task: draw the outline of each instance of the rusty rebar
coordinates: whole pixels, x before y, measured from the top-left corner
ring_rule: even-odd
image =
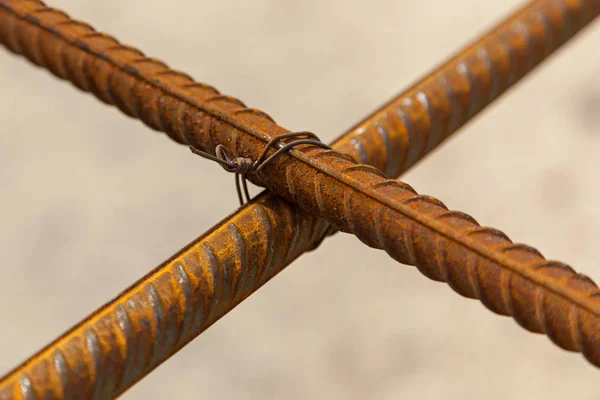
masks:
[[[389,177],[398,177],[480,112],[556,51],[559,47],[578,33],[598,15],[598,0],[532,0],[488,32],[455,54],[400,95],[392,99],[379,110],[357,124],[346,134],[334,141],[332,145],[338,151],[352,155],[359,162],[372,165],[382,171]]]
[[[253,201],[178,252],[112,301],[94,313],[0,381],[0,399],[111,399],[128,388],[229,311],[313,245],[324,233],[328,226],[324,220],[313,218],[271,194],[263,193]]]
[[[127,296],[137,295],[140,300],[139,303],[133,303],[137,310],[131,310],[135,315],[119,313],[118,307],[109,311],[110,304],[95,314],[96,317],[105,312],[109,314],[112,310],[112,319],[105,316],[108,321],[113,321],[112,326],[103,326],[107,329],[112,329],[111,334],[117,335],[113,338],[123,337],[121,330],[123,325],[118,324],[123,321],[123,315],[127,316],[126,320],[131,319],[129,323],[130,327],[129,333],[125,334],[125,338],[129,340],[124,343],[124,347],[115,350],[113,345],[117,344],[114,339],[101,342],[100,351],[106,351],[114,357],[118,352],[124,358],[130,350],[130,346],[134,346],[137,348],[143,348],[148,347],[148,344],[158,337],[158,341],[163,344],[156,346],[161,347],[159,354],[152,347],[147,355],[155,361],[161,357],[157,354],[163,355],[172,353],[178,349],[173,346],[174,340],[168,341],[171,345],[171,350],[167,350],[162,347],[165,343],[160,335],[165,335],[164,331],[172,330],[175,323],[180,327],[186,328],[181,323],[185,322],[185,316],[191,314],[190,308],[185,308],[191,305],[193,310],[198,304],[190,304],[185,291],[178,294],[176,287],[172,283],[177,281],[177,276],[182,277],[181,270],[189,278],[189,271],[183,268],[183,264],[179,264],[174,267],[172,266],[178,258],[171,258],[171,263],[167,262],[160,267],[152,274],[148,276],[122,295],[115,301],[121,301],[121,307],[127,307],[131,305]],[[31,385],[30,379],[28,384],[28,379],[23,379],[23,376],[9,376],[15,381],[4,379],[3,384],[15,384],[14,388],[17,392],[23,387],[27,390],[28,388],[36,393],[40,393],[37,388],[48,388],[49,392],[57,395],[63,393],[61,384],[60,371],[73,371],[77,372],[78,378],[88,378],[93,380],[91,382],[83,379],[83,386],[78,387],[81,390],[90,389],[90,385],[94,383],[94,377],[86,375],[85,371],[90,372],[91,375],[100,373],[99,369],[93,367],[101,365],[104,366],[103,371],[108,375],[100,375],[100,382],[105,382],[104,386],[110,386],[110,382],[103,380],[106,379],[116,378],[121,383],[128,380],[119,378],[119,371],[122,375],[123,373],[132,374],[131,369],[136,367],[145,363],[138,358],[137,361],[127,364],[125,359],[116,358],[112,359],[105,354],[100,355],[105,358],[94,358],[98,354],[87,354],[86,352],[93,351],[94,343],[99,344],[94,340],[95,330],[103,327],[98,325],[94,328],[89,327],[95,316],[93,316],[68,333],[61,339],[54,344],[57,345],[61,343],[65,346],[61,351],[53,354],[49,354],[40,353],[28,362],[20,372],[24,372],[27,368],[31,371],[35,370],[38,373],[34,376],[39,379],[35,382],[39,385]],[[391,102],[388,107],[381,110],[380,115],[367,120],[355,128],[350,136],[346,136],[346,139],[353,139],[338,142],[345,145],[356,154],[360,156],[361,152],[357,152],[357,150],[363,149],[362,154],[380,154],[385,149],[386,156],[393,156],[393,154],[387,154],[389,149],[399,145],[406,144],[406,134],[413,134],[412,140],[418,137],[415,137],[423,132],[419,130],[413,130],[406,128],[417,125],[414,121],[419,121],[419,118],[410,118],[414,116],[418,117],[419,113],[407,116],[408,119],[403,119],[400,124],[395,124],[391,127],[386,129],[387,132],[396,143],[391,141],[382,147],[382,143],[387,135],[381,133],[382,127],[389,122],[389,118],[394,118],[390,115],[394,114],[395,105]],[[247,268],[238,269],[232,268],[234,273],[230,279],[236,280],[234,281],[225,282],[225,285],[229,284],[236,287],[240,290],[249,290],[252,285],[256,286],[246,294],[239,294],[233,297],[237,299],[242,299],[261,285],[263,281],[259,280],[253,280],[245,286],[238,284],[240,277],[235,275],[236,271],[240,272],[244,271],[251,276],[254,267],[254,271],[258,270],[262,267],[263,271],[268,270],[267,275],[274,274],[276,269],[269,269],[269,264],[263,268],[261,265],[249,264],[254,266],[246,266]],[[259,223],[255,225],[258,231],[253,231],[260,237],[253,237],[251,240],[245,241],[245,247],[243,252],[238,253],[238,260],[245,260],[242,262],[248,263],[248,254],[254,254],[254,250],[259,252],[255,254],[261,254],[263,253],[251,246],[264,246],[272,251],[274,250],[270,243],[276,244],[276,242],[262,241],[259,245],[261,232],[265,231],[265,227]],[[197,256],[199,251],[196,247],[201,242],[196,242],[196,244],[190,245],[179,254],[180,258],[185,253],[189,254],[187,259],[197,260],[193,265],[193,268],[200,270],[205,267],[201,267]],[[258,204],[261,204],[261,208],[266,206],[260,202],[266,202],[265,198],[274,196],[263,196],[251,205],[238,212],[232,219],[243,216],[246,221],[250,221],[253,217],[251,209]],[[314,226],[311,218],[307,216],[308,220],[301,219],[291,223],[293,227],[286,227],[296,231],[298,236],[307,237],[300,232],[307,232],[302,227],[307,225]],[[148,322],[153,330],[152,332],[146,332],[140,329],[139,324],[143,324],[145,314],[151,316],[157,316],[158,319],[151,320]],[[196,293],[200,297],[195,297],[194,300],[198,300],[200,303],[208,301],[214,297],[207,291],[203,292],[199,290],[196,292],[186,292],[188,293]],[[166,308],[163,306],[158,306],[158,314],[152,314],[153,310],[149,308],[156,310],[156,301],[152,301],[160,298],[160,304],[177,304],[183,308],[176,310],[170,307]],[[225,281],[228,279],[223,275],[219,275],[227,271],[227,263],[219,264],[221,269],[215,274]],[[236,303],[230,296],[226,298],[227,307],[224,307],[225,311],[219,311],[223,314]],[[273,232],[276,228],[280,228],[278,219],[270,220],[271,225],[267,224],[267,228],[272,228]],[[300,216],[306,215],[298,211],[292,210],[292,217],[290,220],[296,219]],[[209,237],[225,226],[225,222],[205,236],[205,238]],[[171,278],[166,278],[158,272],[167,273],[168,267],[177,268],[169,272]],[[214,312],[210,321],[203,324],[205,328],[216,319],[213,315],[219,314],[219,312]],[[89,360],[87,370],[85,370],[85,365],[76,364],[83,360]],[[398,142],[398,136],[391,136],[397,131],[405,137]],[[275,206],[281,207],[287,204],[276,200]],[[252,231],[248,231],[238,228],[240,234],[245,235]],[[431,114],[434,119],[441,115],[434,110]],[[73,382],[78,382],[77,379],[63,382],[66,386]],[[47,385],[44,385],[44,381],[56,385],[56,387],[51,388]],[[77,328],[88,327],[87,332],[83,331],[77,332]],[[152,369],[155,365],[150,362],[144,367]],[[68,387],[66,389],[73,389],[68,393],[83,393],[81,392],[76,392],[74,388]],[[176,343],[185,343],[181,335]],[[52,364],[59,369],[53,372],[53,368],[47,368]],[[381,162],[382,158],[374,156],[373,160]],[[116,368],[115,373],[111,375],[111,365]],[[416,88],[424,87],[423,83],[427,83],[428,78]],[[290,246],[297,241],[287,242],[287,246]],[[159,277],[163,277],[163,285],[157,285],[161,282]],[[145,357],[146,355],[136,355],[132,353],[134,357]],[[67,348],[75,349],[71,352],[63,350]],[[63,378],[72,378],[71,374],[66,377],[63,372]],[[274,213],[279,216],[282,211],[279,210]],[[53,349],[51,345],[46,351],[47,353]],[[96,364],[96,362],[107,362],[109,364]],[[68,338],[70,341],[70,347],[66,346]],[[136,368],[136,373],[145,368]],[[361,145],[357,145],[357,139],[361,140]],[[468,49],[463,55],[470,55]],[[231,254],[224,254],[225,257],[232,257]],[[145,284],[147,292],[142,293]],[[180,319],[177,319],[176,312],[179,312]],[[163,329],[156,329],[161,323]],[[239,265],[242,261],[239,261],[232,264]],[[154,287],[154,295],[149,287]],[[284,221],[284,226],[291,221]],[[89,335],[90,328],[94,335]],[[446,68],[436,71],[436,74],[445,69]],[[114,381],[112,381],[113,386],[118,384]],[[81,334],[80,338],[76,338],[77,334]],[[56,345],[53,350],[60,349]],[[106,389],[105,393],[109,393],[110,389]],[[0,391],[0,395],[8,392]],[[544,2],[533,3],[539,5]],[[576,30],[571,30],[572,35]],[[260,223],[265,224],[265,219]],[[132,383],[136,380],[129,379]],[[276,235],[272,238],[276,239],[278,235]],[[124,390],[122,385],[120,391]],[[228,292],[231,297],[230,291],[224,290]],[[289,256],[287,261],[291,261]],[[129,326],[126,322],[124,326]],[[191,333],[189,329],[185,331]],[[113,347],[109,347],[112,342]],[[114,365],[109,363],[114,361]],[[129,372],[125,371],[129,367]],[[117,388],[114,393],[118,393]],[[130,326],[135,325],[133,329]],[[87,344],[86,341],[86,334],[87,333]],[[64,356],[66,352],[68,357]],[[244,224],[240,221],[241,226]],[[5,385],[4,389],[8,390]],[[205,295],[209,297],[201,297]],[[135,321],[131,322],[135,317]],[[404,114],[400,113],[401,117]],[[409,120],[409,123],[404,122]],[[286,215],[284,210],[283,215]],[[315,227],[315,232],[318,230]],[[231,258],[226,259],[231,261]],[[147,301],[142,300],[147,298]],[[47,357],[43,360],[44,356]],[[230,253],[230,249],[227,250]]]

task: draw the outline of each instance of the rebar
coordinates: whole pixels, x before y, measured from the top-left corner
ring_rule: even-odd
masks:
[[[480,112],[552,54],[563,44],[581,31],[598,13],[598,0],[532,0],[475,41],[468,45],[405,91],[391,100],[378,111],[359,123],[331,144],[338,151],[352,155],[359,162],[372,165],[382,171],[389,177],[398,177]]]
[[[224,315],[314,244],[324,233],[328,226],[324,220],[313,218],[271,194],[263,193],[252,202],[185,247],[108,304],[101,308],[19,367],[0,380],[0,399],[112,399],[127,389]]]
[[[45,387],[52,391],[48,393],[53,393],[57,395],[62,393],[62,383],[69,389],[69,382],[74,382],[78,380],[72,380],[63,382],[59,376],[54,375],[53,368],[48,368],[49,365],[54,364],[59,375],[60,375],[60,371],[71,371],[72,373],[76,373],[79,378],[87,376],[85,373],[79,373],[82,371],[89,371],[93,376],[93,373],[99,373],[99,370],[97,366],[101,365],[105,366],[106,365],[108,369],[103,368],[102,373],[106,372],[108,375],[100,375],[101,380],[99,380],[105,384],[96,384],[96,388],[100,386],[104,387],[108,386],[110,388],[110,383],[117,385],[116,380],[110,381],[113,378],[119,381],[119,383],[130,381],[131,384],[141,377],[125,379],[126,378],[120,379],[118,374],[124,372],[130,376],[135,375],[145,368],[150,368],[150,370],[156,366],[151,363],[145,364],[143,358],[147,355],[155,361],[159,359],[162,355],[167,354],[167,350],[162,348],[165,340],[171,344],[170,354],[178,349],[173,350],[173,343],[184,344],[183,336],[180,335],[177,340],[172,339],[166,340],[165,337],[165,332],[173,332],[175,324],[181,328],[185,328],[181,323],[189,320],[189,315],[197,315],[196,311],[190,311],[198,309],[193,307],[191,309],[186,307],[190,305],[189,300],[189,295],[187,298],[185,293],[193,293],[198,296],[205,295],[209,297],[196,298],[203,304],[207,301],[212,301],[213,296],[207,291],[203,292],[199,288],[197,292],[192,291],[188,292],[184,291],[177,295],[178,292],[174,283],[177,282],[177,277],[183,276],[180,271],[183,271],[189,282],[190,272],[183,267],[183,264],[178,264],[184,269],[178,268],[171,271],[169,273],[170,278],[164,278],[163,275],[160,275],[166,284],[161,285],[163,286],[156,286],[154,279],[158,279],[159,275],[158,274],[160,270],[166,271],[169,265],[173,264],[177,258],[172,258],[172,259],[159,268],[152,274],[148,276],[134,287],[117,299],[122,301],[122,307],[133,307],[133,309],[128,309],[129,311],[124,314],[117,309],[112,309],[113,315],[112,321],[114,322],[112,329],[115,336],[114,339],[107,338],[107,341],[102,341],[100,348],[102,351],[106,350],[110,354],[115,357],[119,352],[123,357],[122,361],[115,361],[116,369],[111,369],[111,364],[94,364],[97,362],[105,361],[110,363],[113,360],[109,357],[100,359],[92,359],[92,363],[86,367],[89,369],[84,369],[85,366],[78,364],[84,360],[89,360],[89,355],[85,353],[92,350],[88,350],[94,348],[94,343],[98,344],[100,342],[94,340],[94,335],[92,335],[90,340],[89,330],[79,332],[82,336],[75,340],[76,333],[78,328],[76,328],[63,336],[57,343],[63,340],[63,345],[66,345],[65,339],[70,339],[70,349],[78,349],[71,352],[63,350],[53,354],[47,354],[46,360],[42,362],[38,358],[36,361],[39,365],[36,366],[30,363],[26,366],[31,368],[37,372],[36,378],[42,383],[37,386],[31,384],[29,377],[23,378],[23,376],[11,376],[17,380],[9,383],[17,385],[15,387],[16,393],[24,388],[26,392],[29,390],[35,395],[45,392],[38,391],[38,387],[44,388]],[[377,154],[383,153],[390,158],[390,160],[396,159],[397,160],[402,160],[401,156],[393,158],[393,156],[398,153],[391,154],[390,149],[397,148],[401,155],[403,149],[402,145],[406,146],[409,137],[411,139],[409,143],[414,146],[413,139],[418,143],[420,143],[419,139],[418,139],[423,132],[420,127],[427,126],[427,124],[423,125],[418,122],[423,120],[418,117],[422,114],[417,108],[417,111],[407,115],[407,111],[398,110],[399,119],[394,114],[395,102],[392,102],[385,108],[381,110],[379,115],[373,117],[369,120],[366,120],[352,131],[352,135],[348,136],[343,140],[338,143],[339,144],[344,145],[361,159],[366,158],[365,155],[370,156],[369,155],[373,154],[372,158],[373,162],[385,163],[385,157],[377,156]],[[234,297],[225,297],[224,303],[228,306],[221,309],[221,315],[228,311],[233,305],[237,304],[233,299],[242,299],[258,288],[265,281],[258,279],[252,280],[247,278],[245,281],[240,278],[240,273],[244,273],[247,276],[253,274],[253,271],[257,271],[257,269],[263,268],[261,275],[274,275],[275,269],[268,270],[270,265],[268,262],[264,268],[261,264],[247,264],[246,268],[235,268],[227,269],[226,264],[228,263],[220,264],[221,268],[217,274],[225,283],[223,285],[231,284],[230,288],[234,286],[242,290],[248,290],[253,285],[255,286],[249,293],[233,295]],[[252,232],[253,232],[260,237],[253,237],[245,242],[243,256],[240,256],[239,260],[244,260],[245,263],[248,263],[247,259],[254,260],[254,258],[248,255],[261,254],[259,249],[257,250],[254,246],[265,246],[272,251],[278,247],[272,247],[271,244],[276,244],[276,242],[270,241],[265,241],[263,236],[263,241],[259,244],[260,238],[265,229],[270,227],[272,231],[277,230],[274,228],[281,228],[279,221],[276,218],[269,220],[270,224],[266,223],[267,220],[262,219],[261,223],[258,223],[254,231],[246,231],[239,228],[239,234],[245,237]],[[308,232],[302,228],[303,225],[316,226],[310,217],[305,214],[294,209],[293,208],[290,215],[293,217],[287,218],[283,223],[287,228],[297,232],[296,236],[307,237],[301,232]],[[250,211],[252,208],[258,204],[262,204],[261,207],[266,207],[263,202],[267,201],[266,198],[272,198],[272,200],[276,202],[275,206],[280,207],[285,206],[287,203],[277,200],[271,195],[263,195],[256,202],[241,210],[231,218],[242,217],[248,219],[253,217]],[[443,115],[444,111],[451,117],[452,115],[456,116],[456,114],[449,112],[447,108],[442,107],[442,109],[437,111],[432,107],[429,111],[432,122],[430,125],[443,126],[444,121],[448,121]],[[190,245],[179,254],[180,256],[185,253],[189,253],[187,259],[189,260],[195,258],[196,262],[194,268],[200,268],[199,263],[198,253],[203,250],[198,250],[193,246],[197,246],[199,242],[196,242],[196,244]],[[116,338],[124,338],[128,340],[124,344],[124,346],[117,350],[113,348],[105,347],[112,343],[114,344]],[[425,87],[425,83],[434,81],[436,80],[427,78],[415,88],[413,88],[413,92],[417,94]],[[401,165],[410,165],[423,154],[422,150],[419,152],[411,150],[410,153],[417,154],[417,156],[413,156],[413,160],[412,163],[406,161],[402,164],[398,161],[396,164]],[[148,351],[149,343],[154,343],[152,342],[163,343],[155,346],[161,347],[161,351],[158,353],[151,353],[155,349],[151,347],[149,353]],[[133,302],[134,306],[130,306],[133,303],[129,303],[127,297],[128,293],[132,297],[135,293],[139,302]],[[225,222],[208,234],[203,237],[207,238],[211,235],[216,234],[219,229],[225,227]],[[155,331],[147,332],[139,328],[145,324],[149,324]],[[220,313],[215,311],[211,316],[210,323],[206,320],[204,329],[211,324],[215,320],[214,316]],[[467,103],[466,105],[467,109],[471,108],[476,111],[484,106],[483,105],[475,106]],[[171,307],[165,307],[164,304],[172,305],[177,304],[183,307],[179,310],[175,310]],[[564,30],[571,35],[578,29],[582,27],[585,23],[577,26],[577,29],[573,28],[570,30]],[[147,353],[141,354],[138,355],[130,346],[140,349],[142,352],[147,351]],[[89,328],[89,322],[90,323],[94,317],[93,317],[83,322],[88,324],[88,326],[82,323],[77,327],[86,326]],[[476,49],[474,48],[466,51],[463,55],[467,55],[471,56]],[[222,293],[227,293],[231,296],[233,292],[226,289],[220,292],[220,296],[225,295]],[[129,363],[125,363],[126,359],[125,358],[129,353],[134,361],[130,361]],[[128,326],[129,323],[129,333],[124,335],[121,330]],[[92,381],[86,381],[88,385],[88,390],[93,383],[93,377],[89,376]],[[43,383],[45,381],[49,384],[59,384],[55,387],[51,388]],[[432,75],[434,77],[442,71],[446,69],[447,65]],[[226,274],[232,277],[235,281],[227,281],[227,276],[218,274]],[[140,293],[145,284],[146,286],[147,292],[141,295]],[[63,373],[63,377],[71,378],[73,376],[69,373]],[[538,1],[538,2],[533,3],[540,7],[544,3],[550,3]],[[5,16],[1,14],[5,12],[0,10],[0,22]],[[278,209],[274,214],[279,216],[282,211]],[[7,36],[0,34],[0,39],[6,43],[3,39]],[[279,235],[273,235],[271,240],[276,240]],[[157,308],[155,304],[157,304],[156,299],[160,299],[159,307]],[[110,389],[96,389],[101,391],[106,390],[104,393],[108,393]],[[151,314],[153,311],[157,309],[158,308],[158,314]],[[67,393],[82,393],[84,392],[76,392],[72,390]],[[240,261],[233,264],[237,266],[243,262]],[[233,240],[240,237],[233,234]],[[286,261],[290,262],[292,258],[288,256]],[[240,280],[246,284],[246,286],[239,284]],[[447,133],[451,131],[450,126],[455,126],[453,125],[449,125]],[[301,218],[297,219],[300,216],[306,216],[306,220]],[[319,235],[311,235],[311,240]],[[185,281],[184,277],[180,279],[179,283]],[[154,287],[154,295],[149,287]],[[99,311],[100,313],[109,309],[105,308]],[[458,106],[466,104],[464,103],[457,102]],[[403,104],[409,102],[396,100]],[[84,385],[79,389],[85,390],[86,386]],[[206,267],[201,267],[205,269],[198,269],[206,272]],[[0,399],[2,394],[7,392],[0,391]],[[148,318],[147,315],[151,317],[148,321],[143,318]],[[177,315],[173,314],[179,312],[179,318],[178,320]],[[191,332],[191,329],[186,329],[185,332]],[[180,329],[179,334],[182,335],[183,330]],[[488,43],[488,40],[478,43]],[[482,96],[487,98],[484,93],[481,93]],[[230,270],[234,274],[227,274]],[[152,316],[159,318],[152,320]],[[112,370],[117,377],[113,377]],[[408,112],[410,112],[415,109],[408,109]],[[391,162],[387,165],[392,165],[395,163]],[[529,13],[534,12],[529,8]],[[135,368],[135,373],[130,371]],[[4,380],[3,383],[6,383],[10,381]],[[570,20],[578,20],[577,18],[573,18]],[[468,71],[470,67],[466,63]],[[232,250],[228,248],[226,253]],[[149,282],[153,282],[152,285],[148,285]],[[125,389],[121,385],[121,391]],[[231,257],[231,254],[230,254],[225,257]],[[0,24],[0,28],[5,24]],[[286,215],[284,210],[282,215]],[[210,283],[206,286],[210,288]],[[114,393],[118,393],[116,388]],[[314,228],[315,233],[318,229]],[[557,45],[558,41],[553,43]],[[341,147],[338,144],[337,149]],[[303,247],[300,244],[298,248]],[[192,306],[197,306],[197,304],[193,304]],[[95,314],[96,317],[101,314]],[[300,252],[293,257],[295,258]],[[195,83],[193,87],[197,87]],[[459,125],[456,121],[455,125]],[[412,125],[413,129],[409,129]],[[415,125],[418,129],[414,129]],[[389,143],[385,141],[389,139]],[[403,159],[411,159],[406,157]],[[263,212],[258,212],[256,213],[260,214]],[[273,256],[265,256],[269,258]],[[166,314],[164,310],[168,310]],[[201,315],[205,315],[204,311]],[[95,330],[91,330],[93,334]],[[115,386],[113,387],[117,388],[120,386]],[[293,242],[288,242],[288,245]],[[216,286],[213,286],[213,291]],[[51,345],[46,351],[51,348]],[[92,358],[95,355],[91,354]],[[23,392],[23,395],[28,394]],[[420,95],[418,98],[424,96]],[[461,114],[463,112],[457,111]],[[91,393],[89,391],[84,393]],[[236,277],[236,271],[237,273],[237,280]],[[572,14],[576,16],[578,14]],[[493,44],[493,40],[490,40]],[[475,53],[479,55],[479,52]],[[488,88],[485,90],[489,90],[489,86]],[[296,221],[290,221],[296,219]],[[263,227],[261,224],[265,224]],[[226,259],[230,260],[232,259],[228,258]],[[260,257],[258,260],[262,260]],[[178,271],[180,275],[177,275]],[[110,308],[110,305],[106,306]],[[122,325],[118,324],[122,322]],[[144,367],[140,367],[141,364]],[[143,372],[149,372],[147,370]],[[36,393],[33,393],[34,389]],[[128,322],[123,322],[124,321],[130,321]],[[89,334],[86,336],[85,333]],[[87,343],[86,342],[86,337],[87,337]],[[259,253],[254,253],[256,251]],[[186,320],[186,315],[188,319]],[[20,379],[20,384],[18,381]]]

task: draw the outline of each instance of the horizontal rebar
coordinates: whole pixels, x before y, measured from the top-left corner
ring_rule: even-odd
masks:
[[[45,393],[55,397],[76,397],[111,397],[123,391],[245,298],[297,256],[318,242],[326,226],[322,220],[318,221],[272,195],[261,195],[258,199],[184,249],[124,293],[3,379],[0,385],[0,398],[7,394],[41,396]],[[364,161],[381,164],[388,174],[394,174],[411,165],[430,149],[416,145],[425,141],[435,126],[444,131],[445,137],[527,71],[520,71],[507,86],[482,85],[475,98],[468,94],[469,88],[490,79],[472,72],[475,77],[467,80],[468,86],[458,84],[448,86],[446,76],[454,71],[473,71],[487,47],[504,46],[504,31],[535,17],[556,2],[538,0],[514,16],[490,35],[469,48],[400,97],[357,126],[336,143],[336,148],[347,151]],[[430,120],[424,121],[422,109],[404,107],[439,90],[436,85],[447,91],[448,96],[467,97],[468,101],[457,101],[454,109],[432,105],[426,107]],[[570,10],[572,25],[556,40],[550,42],[543,57],[587,23],[579,20],[577,10]],[[512,58],[515,49],[507,45],[507,58]],[[4,44],[6,36],[0,24],[0,39]],[[0,9],[0,22],[15,15],[4,15]],[[85,65],[84,59],[68,57],[69,62],[78,60]],[[540,57],[526,67],[530,68],[539,62]],[[44,43],[48,38],[36,38]],[[82,26],[75,22],[64,24]],[[465,118],[456,119],[457,113]]]

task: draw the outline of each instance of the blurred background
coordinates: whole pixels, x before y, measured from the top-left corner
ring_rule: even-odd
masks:
[[[244,399],[361,399],[432,398],[449,399],[564,398],[598,399],[598,373],[580,355],[563,352],[543,336],[528,334],[512,320],[494,315],[477,302],[460,297],[446,285],[427,280],[414,267],[403,266],[345,234],[339,234],[299,260],[123,396],[127,399],[195,398]],[[3,50],[0,54],[0,266],[0,375],[5,373],[238,207],[232,175],[191,155],[189,151],[46,72]],[[268,113],[290,130],[311,130],[328,142],[524,2],[515,0],[327,1],[209,1],[107,0],[103,1],[53,0],[49,3],[130,44]],[[566,261],[578,270],[600,280],[598,261],[600,230],[600,188],[598,184],[600,137],[600,26],[597,22],[403,178],[420,192],[441,198],[449,208],[469,212],[482,224],[503,229],[513,240],[534,245],[548,258]]]

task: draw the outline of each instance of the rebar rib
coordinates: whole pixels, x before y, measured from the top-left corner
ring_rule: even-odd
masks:
[[[63,397],[96,394],[95,398],[109,398],[123,391],[249,295],[293,259],[316,243],[327,226],[271,195],[262,196],[176,255],[112,302],[73,329],[0,382],[0,398],[39,396]],[[396,174],[412,164],[521,76],[561,43],[585,25],[592,18],[581,18],[585,4],[560,8],[561,2],[537,1],[402,96],[356,127],[336,144],[336,148],[351,152],[356,158],[378,164],[390,174]],[[529,256],[542,261],[533,250],[512,245],[499,232],[476,228],[464,215],[444,211],[429,198],[415,197],[407,185],[380,180],[379,190],[395,192],[418,200],[410,206],[402,208],[397,199],[392,199],[390,208],[372,212],[391,227],[404,223],[416,234],[412,248],[389,250],[416,263],[431,278],[450,281],[460,293],[473,297],[481,296],[490,308],[526,321],[517,311],[505,312],[512,295],[525,293],[530,301],[535,295],[534,287],[520,286],[512,293],[509,281],[523,283],[500,269],[515,265],[513,258]],[[118,73],[105,71],[104,59],[94,62],[94,49],[81,42],[107,36],[96,33],[81,33],[80,44],[73,44],[58,34],[60,44],[45,44],[54,38],[24,35],[18,25],[39,27],[47,15],[56,22],[57,12],[40,9],[38,1],[0,3],[0,40],[43,65],[42,52],[22,45],[40,43],[64,54],[70,51],[75,52],[54,65],[60,76],[74,80],[83,77],[77,86],[97,93],[109,94],[104,100],[132,110],[150,125],[154,114],[155,129],[170,127],[173,135],[177,121],[169,121],[165,114],[181,107],[196,107],[194,101],[203,101],[201,96],[186,106],[180,106],[172,91],[152,105],[137,80],[123,87],[113,81]],[[562,16],[563,20],[552,28],[559,36],[542,44],[546,50],[523,68],[508,66],[508,82],[495,72],[495,80],[484,75],[502,70],[502,60],[518,58],[519,50],[506,45],[506,32],[536,17],[541,12]],[[558,270],[557,277],[552,277],[553,269],[548,276],[540,272],[542,290],[550,293],[556,284],[564,290],[570,283],[581,286],[566,291],[567,295],[596,291],[595,285],[569,271]],[[470,239],[474,248],[481,247],[482,236],[493,239],[489,249],[494,257],[501,249],[510,254],[494,266],[484,255],[473,254],[473,248],[443,236],[450,221],[470,231],[458,231],[459,239]],[[446,250],[456,250],[448,269],[439,271],[440,261],[423,258],[436,243],[447,245]],[[507,56],[480,73],[476,67],[485,53],[496,47],[505,47]],[[187,110],[179,117],[181,138],[194,135],[195,111]],[[251,117],[248,125],[271,131],[270,120],[242,107],[234,113]],[[212,91],[169,70],[158,75],[184,81],[179,85],[186,91]],[[336,155],[324,154],[317,157],[334,158],[350,168],[349,175],[365,175],[376,181],[367,167],[354,165]],[[423,211],[425,223],[399,215],[397,209]],[[430,100],[441,89],[456,100],[447,106]],[[444,212],[445,222],[427,226],[435,212]],[[203,102],[223,102],[221,109],[240,102],[220,97]],[[92,69],[107,79],[103,90],[93,84],[101,77],[89,74]],[[81,23],[57,21],[62,28],[83,29]],[[209,122],[206,131],[210,141],[211,129],[223,129],[222,122]],[[477,95],[469,95],[469,91],[485,80],[497,83],[482,86]],[[145,65],[152,74],[155,62],[137,60],[134,65]],[[358,193],[366,197],[379,191],[358,187]],[[35,4],[39,10],[14,11],[18,7]],[[380,234],[383,246],[391,239],[375,227],[375,235]],[[114,47],[112,56],[135,51]],[[435,231],[421,242],[419,235],[426,229]],[[312,207],[319,206],[318,194],[312,191]],[[126,99],[115,94],[117,90],[132,91]],[[148,79],[138,71],[127,79]],[[559,300],[550,302],[548,312],[556,310]],[[512,299],[521,310],[527,301]],[[370,240],[368,227],[362,232],[363,240]],[[461,265],[471,269],[471,274],[461,274]],[[448,85],[449,79],[457,70],[460,76]],[[500,275],[505,281],[495,286],[493,280]],[[55,36],[57,27],[41,31]],[[544,313],[544,304],[537,303],[536,311]],[[348,208],[360,202],[349,198]],[[589,298],[584,296],[584,305],[591,305]],[[527,265],[521,260],[516,266]]]

